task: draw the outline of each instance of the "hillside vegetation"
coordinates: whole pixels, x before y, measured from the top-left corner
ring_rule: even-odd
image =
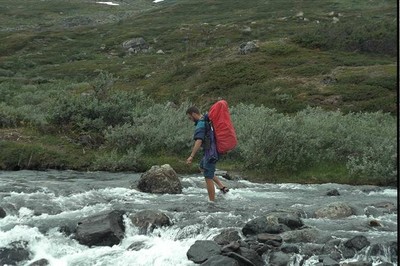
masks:
[[[0,169],[25,169],[130,170],[143,171],[153,164],[171,163],[180,173],[197,171],[195,167],[188,168],[183,162],[190,151],[192,129],[184,114],[187,107],[194,104],[205,111],[219,97],[225,98],[232,107],[232,115],[239,138],[239,148],[222,160],[221,167],[234,171],[239,171],[260,181],[329,182],[390,184],[395,182],[397,171],[396,115],[397,111],[397,0],[370,1],[356,0],[224,1],[166,0],[160,3],[144,0],[123,0],[116,6],[102,5],[94,1],[62,0],[43,1],[31,0],[4,0],[0,15]],[[143,38],[146,47],[136,53],[125,44],[135,38]],[[255,46],[251,52],[239,52],[249,41]]]

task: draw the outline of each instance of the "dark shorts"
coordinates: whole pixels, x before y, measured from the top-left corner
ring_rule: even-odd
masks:
[[[200,162],[200,168],[203,172],[204,177],[206,178],[213,179],[215,175],[216,167],[216,163],[214,163],[206,162],[205,158],[204,156]]]

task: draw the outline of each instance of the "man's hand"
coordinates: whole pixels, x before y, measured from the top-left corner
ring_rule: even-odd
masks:
[[[191,156],[189,156],[186,161],[187,164],[191,164],[193,159],[193,157]]]

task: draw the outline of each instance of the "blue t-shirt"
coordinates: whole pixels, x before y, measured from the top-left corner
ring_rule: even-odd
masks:
[[[195,122],[195,130],[193,139],[196,140],[200,139],[204,142],[206,131],[206,126],[205,122],[203,118],[201,118],[201,119]],[[203,144],[202,145],[203,147]]]

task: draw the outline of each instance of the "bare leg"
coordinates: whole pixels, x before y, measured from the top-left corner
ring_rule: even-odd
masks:
[[[217,176],[215,176],[214,175],[213,180],[217,185],[219,188],[220,189],[222,189],[224,186],[222,182],[221,182]]]
[[[215,199],[215,187],[213,181],[213,179],[205,178],[206,184],[207,189],[209,198],[210,201],[214,201]]]

